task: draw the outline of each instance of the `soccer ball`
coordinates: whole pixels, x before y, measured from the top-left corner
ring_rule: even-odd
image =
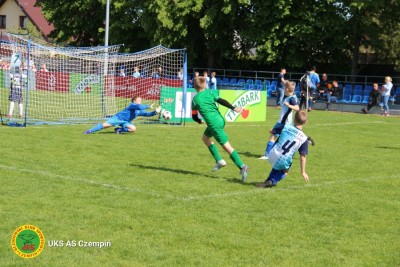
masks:
[[[162,116],[164,120],[170,120],[172,117],[172,115],[170,111],[166,110],[165,109],[162,113]]]

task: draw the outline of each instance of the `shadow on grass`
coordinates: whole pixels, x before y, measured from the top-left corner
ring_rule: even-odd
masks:
[[[377,146],[378,149],[383,149],[396,150],[400,150],[400,147],[395,147],[381,146]]]
[[[247,186],[258,187],[256,186],[264,181],[256,182],[247,182],[243,183],[240,179],[234,179],[230,178],[225,180],[229,181],[227,182],[233,183],[240,184],[244,186]]]
[[[249,157],[254,157],[258,158],[262,156],[262,153],[258,154],[254,154],[250,152],[238,152],[238,154]]]
[[[149,169],[162,171],[175,173],[179,174],[190,175],[205,177],[212,178],[217,178],[217,177],[209,175],[202,173],[186,170],[177,169],[162,167],[151,166],[147,165],[137,164],[129,164],[130,166],[145,169]]]
[[[176,173],[178,174],[191,175],[210,178],[216,179],[215,178],[219,179],[223,179],[229,182],[234,183],[240,184],[248,186],[254,186],[258,183],[242,183],[239,175],[238,178],[218,177],[198,172],[193,172],[195,171],[177,169],[162,167],[151,166],[147,165],[137,164],[129,164],[130,166],[145,169],[149,169],[161,171]]]

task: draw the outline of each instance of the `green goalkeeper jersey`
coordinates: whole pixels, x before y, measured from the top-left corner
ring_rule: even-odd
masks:
[[[224,120],[217,107],[216,102],[219,98],[216,90],[205,90],[197,93],[192,101],[192,110],[198,110],[206,123],[210,127],[219,127],[224,126]]]

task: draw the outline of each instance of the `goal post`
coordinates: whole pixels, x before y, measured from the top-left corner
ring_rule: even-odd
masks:
[[[187,78],[186,49],[170,49],[160,45],[137,53],[118,53],[119,46],[82,48],[76,47],[56,47],[31,41],[28,36],[24,36],[9,34],[10,42],[0,44],[0,57],[3,63],[10,63],[11,55],[18,52],[21,56],[21,70],[26,80],[23,85],[24,115],[22,119],[18,117],[17,104],[12,115],[9,119],[29,125],[40,124],[59,124],[101,122],[126,107],[134,96],[141,96],[143,104],[163,105],[160,101],[161,89],[179,91],[186,96],[186,76]],[[10,69],[3,67],[0,71],[0,106],[3,117],[10,115],[6,107],[9,107],[10,81]],[[137,121],[148,123],[153,122],[161,122],[159,116],[151,117],[138,117]],[[182,123],[182,117],[178,123]]]

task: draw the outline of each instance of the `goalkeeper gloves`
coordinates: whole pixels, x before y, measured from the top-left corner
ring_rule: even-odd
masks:
[[[157,115],[158,114],[162,111],[162,106],[158,106],[155,111],[156,111]]]

